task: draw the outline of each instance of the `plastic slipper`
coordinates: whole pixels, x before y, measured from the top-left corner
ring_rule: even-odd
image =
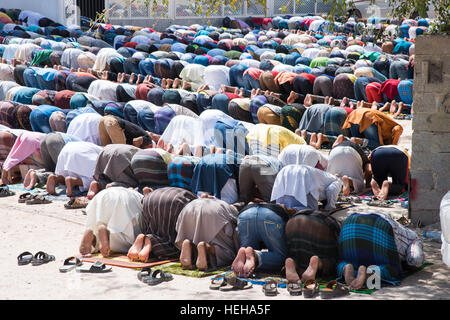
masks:
[[[63,206],[67,209],[79,209],[86,208],[88,204],[88,201],[83,201],[83,199],[81,198],[76,197],[74,198],[73,198]]]
[[[232,276],[232,277],[226,279],[226,285],[223,286],[218,289],[221,291],[244,290],[252,288],[252,284],[245,280],[240,279],[236,276]]]
[[[223,287],[227,285],[227,281],[225,277],[221,275],[218,275],[211,279],[211,283],[209,287],[212,290],[218,290],[222,287]]]
[[[302,295],[302,288],[301,281],[297,281],[299,282],[289,282],[287,285],[287,291],[289,292],[291,296],[298,296]]]
[[[143,282],[151,286],[156,285],[165,281],[170,281],[174,278],[173,277],[170,273],[162,271],[161,269],[158,269],[154,271],[151,277],[147,277],[143,278]],[[159,278],[158,276],[159,274]]]
[[[389,202],[385,200],[375,199],[373,199],[366,204],[370,206],[381,207],[387,207],[385,208],[393,207],[393,203]]]
[[[18,263],[18,265],[25,265],[29,264],[32,260],[33,259],[33,255],[32,253],[27,251],[22,253],[17,257]]]
[[[82,273],[106,273],[112,271],[112,268],[109,266],[107,266],[100,261],[96,261],[95,263],[89,266],[85,266],[76,268],[76,271]]]
[[[271,280],[269,281],[263,285],[262,290],[266,296],[276,296],[278,293],[277,286],[278,288],[278,284],[275,280]]]
[[[19,196],[18,202],[21,203],[25,203],[26,201],[31,199],[32,195],[31,193],[27,192],[28,193],[24,193]]]
[[[4,184],[0,186],[0,197],[7,197],[15,195],[15,192],[10,191],[8,186]]]
[[[346,286],[341,283],[337,282],[336,280],[332,280],[327,284],[326,288],[320,290],[320,295],[322,299],[330,299],[344,296],[349,295],[349,290]]]
[[[81,260],[79,258],[75,257],[70,257],[66,259],[63,264],[59,269],[60,272],[65,273],[70,271],[83,264]]]
[[[52,201],[48,199],[45,195],[34,195],[31,199],[26,201],[27,206],[28,205],[41,204],[47,204],[52,203]]]
[[[311,298],[315,297],[318,293],[320,288],[319,283],[314,280],[307,280],[304,284],[303,290],[303,294],[305,298]]]
[[[137,276],[138,280],[142,281],[145,279],[143,278],[151,277],[152,275],[152,271],[150,267],[145,267],[140,272],[139,271]]]
[[[52,255],[50,255],[42,251],[40,251],[36,253],[31,261],[31,263],[33,266],[37,266],[53,261],[55,261],[55,257]]]

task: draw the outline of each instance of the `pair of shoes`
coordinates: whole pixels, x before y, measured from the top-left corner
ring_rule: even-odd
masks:
[[[13,196],[15,195],[15,192],[9,190],[9,189],[8,185],[4,184],[3,184],[1,185],[0,186],[0,197],[4,197]]]
[[[147,267],[148,268],[143,268],[138,274],[138,279],[143,282],[149,285],[153,286],[161,283],[166,281],[170,281],[173,280],[173,276],[171,274],[160,269],[158,269],[152,272],[151,268]]]
[[[229,291],[240,290],[244,290],[252,288],[253,285],[247,281],[239,278],[234,275],[230,277],[225,277],[221,275],[218,275],[212,279],[211,282],[210,289],[212,290]]]
[[[52,201],[48,199],[47,194],[37,194],[25,193],[21,195],[20,194],[18,202],[21,203],[26,203],[27,205],[42,204],[47,204],[52,203]]]
[[[31,263],[34,266],[36,266],[44,264],[55,260],[55,257],[46,253],[42,251],[37,252],[35,255],[27,251],[22,253],[17,257],[18,263],[18,265],[26,265]]]
[[[309,280],[304,283],[303,293],[305,298],[313,298],[319,294],[322,299],[329,299],[336,298],[344,296],[349,295],[349,290],[343,283],[339,283],[335,280],[329,281],[325,288],[321,289],[318,282],[314,280]]]
[[[73,256],[66,259],[63,264],[59,269],[60,272],[65,273],[70,271],[82,265],[84,263],[78,258]]]

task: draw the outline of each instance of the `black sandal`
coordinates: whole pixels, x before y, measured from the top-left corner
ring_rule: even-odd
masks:
[[[33,266],[37,266],[53,261],[55,261],[55,257],[52,255],[50,255],[42,251],[38,251],[40,252],[36,253],[31,261],[31,263]]]
[[[25,203],[26,201],[31,199],[32,195],[30,192],[25,192],[27,193],[24,193],[19,196],[18,203]]]
[[[314,280],[307,280],[304,284],[303,290],[303,294],[305,298],[312,298],[316,296],[319,292],[320,285],[319,284],[319,283]]]
[[[170,273],[162,271],[161,269],[156,269],[158,270],[155,270],[151,276],[152,277],[147,277],[143,278],[143,282],[149,285],[153,286],[161,283],[166,281],[170,281],[174,278],[173,277]],[[159,277],[157,276],[160,275]]]
[[[82,273],[106,273],[112,271],[112,268],[109,266],[107,266],[99,260],[98,259],[95,263],[90,266],[80,267],[76,268],[76,271]]]
[[[267,296],[275,296],[278,294],[278,290],[277,289],[278,285],[277,281],[273,280],[271,280],[269,281],[263,285],[262,290],[265,294]]]
[[[290,294],[292,296],[298,296],[302,295],[302,285],[300,280],[296,282],[289,282],[287,285],[287,290]]]
[[[8,185],[4,184],[2,185],[0,185],[0,197],[5,197],[14,196],[15,194],[15,192],[10,191]]]
[[[327,284],[326,288],[320,290],[320,295],[322,299],[329,299],[336,298],[348,295],[350,294],[349,289],[343,284],[336,281],[337,280],[332,280]]]
[[[22,253],[17,257],[18,263],[18,265],[26,265],[30,263],[33,259],[33,255],[32,253],[27,251]]]
[[[235,276],[233,276],[226,279],[226,284],[220,287],[218,290],[223,291],[244,290],[252,288],[253,284],[245,280],[243,280]]]
[[[152,276],[152,269],[149,267],[144,267],[146,268],[142,268],[142,269],[139,273],[138,271],[137,279],[144,282],[144,279]]]

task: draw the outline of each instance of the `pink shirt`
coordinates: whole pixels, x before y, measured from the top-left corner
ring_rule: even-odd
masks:
[[[37,132],[24,132],[18,136],[16,140],[3,165],[3,169],[7,171],[19,164],[34,153],[36,152],[40,153],[40,143],[42,139],[46,136],[46,134]]]

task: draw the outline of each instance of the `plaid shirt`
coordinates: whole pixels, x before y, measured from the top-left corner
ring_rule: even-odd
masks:
[[[168,167],[168,175],[170,186],[175,187],[179,187],[185,189],[190,190],[193,175],[195,166],[200,162],[200,158],[194,157],[179,156],[174,158],[171,162]]]

